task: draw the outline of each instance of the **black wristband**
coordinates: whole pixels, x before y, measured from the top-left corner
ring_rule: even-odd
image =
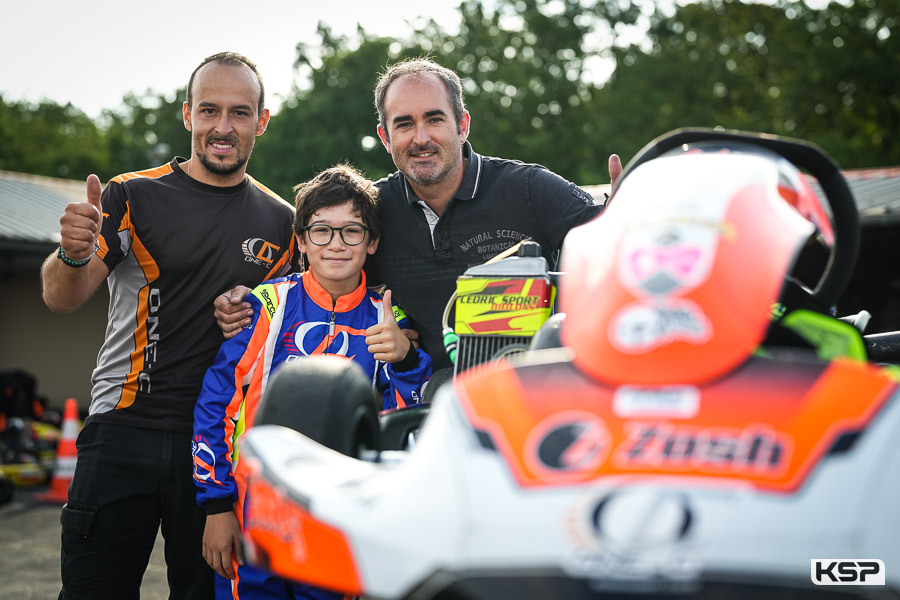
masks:
[[[391,367],[394,372],[405,372],[413,369],[419,364],[419,356],[414,345],[410,341],[410,345],[407,353],[404,358],[399,361],[392,363]]]
[[[88,257],[78,260],[66,256],[62,246],[60,246],[57,253],[57,257],[66,265],[73,268],[79,268],[89,264],[94,255],[99,249],[99,245],[95,243],[94,249]]]
[[[232,511],[234,507],[234,498],[223,498],[221,499],[211,500],[204,505],[204,509],[207,515],[219,514],[222,513]]]

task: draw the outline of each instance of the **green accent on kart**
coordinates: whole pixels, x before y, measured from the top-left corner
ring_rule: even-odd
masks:
[[[442,338],[445,349],[452,363],[456,364],[456,357],[458,342],[458,337],[454,331],[448,327],[443,330],[443,336]]]
[[[900,382],[900,366],[896,365],[888,364],[880,364],[879,366],[881,367],[883,372],[894,381]]]
[[[839,357],[846,357],[863,361],[867,359],[864,341],[860,332],[852,325],[826,315],[803,309],[799,309],[791,312],[780,321],[781,325],[793,331],[810,344],[815,349],[818,356],[826,361]]]
[[[232,445],[233,449],[232,456],[232,464],[238,464],[240,455],[239,448],[239,440],[246,429],[245,410],[245,399],[241,402],[240,409],[240,414],[239,418],[235,424],[235,427],[232,440],[233,440]]]
[[[782,318],[787,311],[787,307],[783,304],[778,302],[772,304],[771,311],[771,315],[772,319],[776,321]]]

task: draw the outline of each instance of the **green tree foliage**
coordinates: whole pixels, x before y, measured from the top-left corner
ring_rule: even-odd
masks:
[[[376,130],[377,121],[372,93],[378,74],[389,59],[392,40],[370,36],[360,29],[352,40],[343,36],[335,36],[327,26],[319,24],[318,34],[322,41],[320,46],[297,45],[297,67],[311,74],[306,89],[296,89],[291,97],[271,119],[267,132],[257,140],[251,172],[285,198],[292,198],[292,187],[338,162],[349,161],[371,178],[379,178],[393,171],[393,164],[378,140]]]
[[[151,164],[160,164],[170,160],[174,154],[189,154],[190,136],[182,124],[181,103],[184,93],[180,91],[176,100],[160,95],[126,96],[121,109],[104,111],[97,123],[71,104],[7,102],[0,98],[0,169],[54,177],[81,179],[94,172],[104,181],[120,173],[147,168]]]
[[[295,184],[338,161],[347,159],[374,179],[394,171],[394,165],[376,137],[377,116],[374,110],[372,92],[379,73],[391,62],[426,55],[457,71],[463,80],[467,105],[473,117],[470,139],[480,153],[537,161],[573,180],[596,182],[607,180],[606,157],[611,148],[598,142],[589,116],[594,87],[584,82],[586,36],[597,26],[611,20],[632,24],[639,14],[630,2],[604,1],[588,7],[576,0],[558,0],[552,3],[534,0],[499,0],[488,10],[479,0],[469,0],[461,5],[459,30],[451,32],[431,20],[414,28],[408,40],[396,40],[374,37],[360,28],[354,37],[335,36],[325,25],[319,24],[319,46],[298,45],[298,67],[310,73],[307,87],[296,90],[292,100],[273,118],[268,132],[258,143],[253,171],[284,195]]]
[[[624,154],[634,153],[646,141],[676,127],[701,126],[767,132],[806,139],[822,146],[844,167],[860,167],[900,163],[900,147],[889,132],[896,131],[900,114],[900,77],[895,66],[900,58],[897,17],[900,5],[897,0],[861,0],[848,7],[834,2],[821,11],[808,8],[803,2],[780,2],[774,5],[750,4],[729,0],[714,0],[680,6],[672,17],[654,12],[649,31],[649,49],[635,45],[615,49],[618,67],[598,106],[598,127],[618,138],[617,128],[634,138],[619,146]],[[618,117],[614,123],[604,118],[611,113]]]
[[[297,45],[297,83],[283,106],[272,117],[268,132],[258,140],[250,172],[288,199],[293,186],[342,159],[353,163],[374,179],[394,171],[393,163],[377,139],[372,91],[379,73],[390,63],[425,54],[460,73],[472,118],[471,139],[478,152],[540,163],[582,185],[608,181],[606,158],[613,151],[627,160],[652,139],[676,127],[700,126],[770,132],[809,140],[825,148],[845,168],[900,164],[900,148],[895,133],[900,127],[900,69],[899,0],[854,0],[812,10],[802,0],[776,0],[767,4],[721,0],[699,0],[663,11],[652,3],[622,0],[466,0],[459,8],[459,24],[416,22],[405,39],[383,39],[360,29],[353,35],[339,36],[320,23],[317,43]],[[0,100],[0,168],[81,179],[93,171],[104,177],[165,162],[173,155],[189,153],[189,136],[181,122],[182,89],[174,95],[127,96],[121,107],[105,112],[96,124],[75,107]],[[591,81],[592,68],[605,61],[615,66],[607,82]]]
[[[800,119],[811,112],[815,116],[801,133],[831,149],[840,164],[857,167],[868,167],[900,164],[900,146],[896,134],[900,129],[900,40],[900,0],[858,0],[850,6],[831,4],[829,9],[818,13],[811,11],[800,12],[798,18],[810,33],[810,45],[819,56],[823,68],[802,70],[800,84],[789,91],[797,97],[796,109]],[[804,95],[810,98],[805,104],[801,104]],[[801,86],[808,88],[806,94]]]
[[[598,139],[589,117],[595,94],[595,87],[585,82],[586,60],[585,41],[591,31],[612,21],[632,23],[638,12],[628,3],[622,3],[628,10],[622,10],[617,2],[599,2],[589,9],[576,0],[568,0],[551,3],[528,0],[497,2],[492,12],[478,2],[471,0],[461,5],[462,25],[458,35],[441,37],[439,31],[425,30],[416,34],[423,46],[429,40],[442,40],[440,44],[433,44],[433,53],[437,61],[456,70],[463,79],[472,121],[470,138],[479,152],[540,163],[570,179],[594,183],[604,179],[606,157],[611,150],[602,139]]]
[[[14,101],[8,102],[0,97],[0,156],[0,169],[56,177],[79,178],[100,170],[111,161],[108,149],[103,139],[103,132],[88,116],[70,104],[60,105],[50,102],[35,104]]]
[[[104,111],[102,118],[106,124],[106,140],[112,156],[117,157],[110,175],[142,169],[167,162],[175,155],[190,156],[190,134],[183,126],[182,106],[186,90],[181,89],[169,96],[149,93],[139,97],[132,94],[124,97],[124,107],[116,111]]]

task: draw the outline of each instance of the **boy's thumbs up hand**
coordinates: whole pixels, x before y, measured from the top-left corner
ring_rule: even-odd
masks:
[[[397,362],[403,359],[409,350],[411,342],[401,331],[395,318],[391,302],[392,295],[390,290],[385,290],[383,297],[383,320],[379,323],[370,327],[366,331],[366,341],[369,352],[373,354],[376,360],[391,363]]]

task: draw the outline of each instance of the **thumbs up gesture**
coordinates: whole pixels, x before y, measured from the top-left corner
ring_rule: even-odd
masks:
[[[366,342],[370,353],[374,355],[375,359],[383,362],[394,363],[403,359],[409,350],[411,342],[401,331],[394,315],[391,300],[391,290],[386,290],[383,295],[384,317],[383,321],[366,329]]]
[[[92,174],[87,179],[87,202],[68,203],[60,220],[60,244],[66,256],[74,260],[82,260],[92,255],[98,237],[103,217],[101,202],[101,185],[98,177]]]

